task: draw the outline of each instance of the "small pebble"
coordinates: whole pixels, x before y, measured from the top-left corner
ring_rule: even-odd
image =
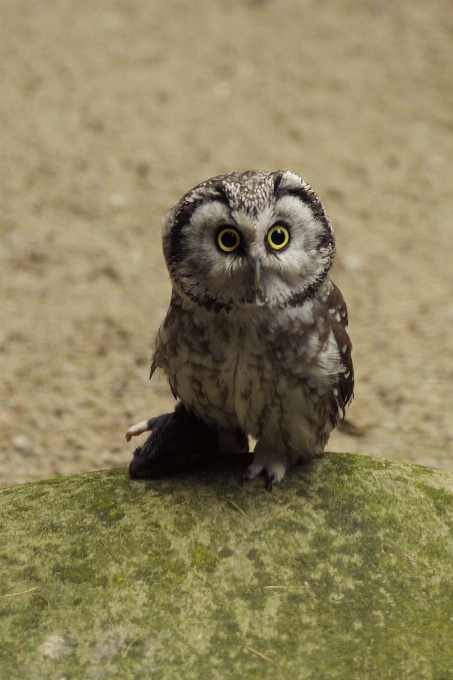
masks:
[[[349,254],[344,256],[342,261],[343,267],[344,265],[345,270],[352,274],[359,273],[362,268],[362,264],[361,259],[357,256],[353,254]]]
[[[100,456],[102,463],[107,464],[111,463],[115,460],[115,456],[109,451],[105,450],[101,452]]]
[[[32,444],[28,438],[25,435],[21,434],[12,438],[12,442],[14,445],[17,451],[23,454],[27,454],[31,452],[32,448]]]
[[[125,207],[127,203],[126,199],[124,195],[120,193],[115,193],[110,196],[109,202],[112,207],[116,208],[120,208]]]

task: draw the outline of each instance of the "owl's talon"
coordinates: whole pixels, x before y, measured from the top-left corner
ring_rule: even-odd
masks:
[[[275,472],[271,472],[268,477],[267,489],[270,493],[271,492],[275,484],[278,483],[278,476]]]
[[[256,478],[262,471],[264,469],[264,465],[260,462],[254,460],[252,464],[248,467],[244,474],[244,478],[248,480],[252,480]]]
[[[250,479],[249,475],[251,474],[251,469],[250,467],[246,469],[241,478],[241,486],[243,486],[245,482],[249,480]]]

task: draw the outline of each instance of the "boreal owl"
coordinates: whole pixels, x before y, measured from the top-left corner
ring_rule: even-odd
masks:
[[[253,171],[232,173],[211,178],[188,192],[169,211],[163,227],[163,249],[172,284],[171,307],[159,329],[150,374],[161,368],[178,403],[174,412],[129,427],[126,439],[152,429],[148,442],[136,450],[129,469],[131,476],[155,478],[194,467],[213,457],[217,449],[248,450],[248,434],[256,440],[252,461],[242,479],[252,479],[265,470],[269,490],[284,477],[286,469],[300,460],[308,460],[322,452],[336,423],[344,418],[346,406],[353,397],[353,372],[346,303],[330,276],[335,250],[333,230],[319,197],[301,177],[289,171],[265,172]]]

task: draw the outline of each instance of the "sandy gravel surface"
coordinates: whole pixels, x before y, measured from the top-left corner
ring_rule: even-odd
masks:
[[[127,464],[136,442],[126,445],[123,433],[132,422],[174,408],[167,385],[147,379],[153,338],[168,305],[170,289],[160,245],[160,221],[171,204],[187,190],[208,177],[235,169],[290,169],[302,175],[320,195],[336,228],[338,253],[334,277],[348,301],[357,380],[355,401],[349,411],[350,429],[333,434],[328,450],[350,451],[453,470],[453,10],[450,1],[284,0],[251,3],[244,0],[152,1],[0,0],[2,59],[2,157],[0,362],[3,387],[0,396],[1,486]]]

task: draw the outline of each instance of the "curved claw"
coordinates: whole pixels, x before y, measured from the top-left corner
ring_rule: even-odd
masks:
[[[251,472],[251,467],[248,467],[241,478],[241,486],[243,486],[245,482],[249,480],[249,476]]]
[[[274,486],[278,481],[278,477],[276,473],[275,472],[271,472],[268,477],[267,489],[270,493],[271,492]]]

